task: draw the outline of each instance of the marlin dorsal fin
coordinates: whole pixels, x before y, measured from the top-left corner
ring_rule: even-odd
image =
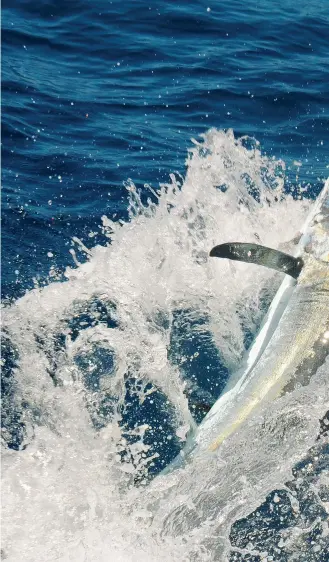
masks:
[[[216,246],[210,251],[210,256],[212,256],[261,265],[266,267],[271,268],[289,275],[297,280],[304,264],[303,260],[299,257],[294,257],[288,254],[260,245],[252,243],[229,242]]]

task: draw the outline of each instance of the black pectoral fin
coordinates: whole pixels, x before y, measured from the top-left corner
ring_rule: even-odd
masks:
[[[301,271],[304,264],[302,258],[297,258],[276,250],[256,244],[250,243],[226,243],[213,247],[209,254],[212,256],[261,265],[287,274],[297,279]]]

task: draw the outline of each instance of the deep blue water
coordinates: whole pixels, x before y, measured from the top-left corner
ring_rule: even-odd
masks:
[[[3,149],[3,258],[2,295],[8,298],[16,297],[32,286],[32,277],[47,275],[50,264],[48,250],[55,254],[50,263],[71,264],[68,246],[71,237],[97,228],[101,214],[123,218],[127,216],[127,192],[122,183],[130,177],[141,188],[145,182],[155,186],[176,169],[183,173],[189,140],[211,127],[223,128],[232,127],[236,134],[254,135],[261,143],[262,150],[284,159],[288,165],[295,160],[301,161],[300,180],[308,181],[317,193],[321,179],[328,174],[326,157],[329,134],[329,0],[306,0],[298,3],[291,0],[240,0],[175,2],[171,1],[80,1],[62,2],[21,0],[13,4],[7,1],[3,2]]]
[[[3,1],[3,79],[2,166],[3,175],[2,240],[2,296],[7,299],[16,298],[33,286],[33,277],[46,278],[50,265],[64,266],[73,263],[69,249],[72,236],[82,237],[91,230],[98,230],[101,214],[127,219],[128,193],[122,183],[130,177],[140,189],[147,183],[155,187],[175,170],[184,173],[187,150],[191,145],[190,139],[212,127],[233,128],[236,134],[255,136],[264,151],[284,159],[288,166],[287,189],[295,190],[296,160],[302,162],[298,181],[310,184],[309,194],[317,194],[328,171],[327,147],[329,139],[329,0],[224,0],[220,2],[192,0],[188,2],[127,0],[123,2],[87,1],[18,1],[14,3]],[[248,529],[253,526],[252,516],[242,523],[246,534],[237,526],[232,529],[232,545],[241,548],[249,541]],[[254,516],[267,519],[267,501]],[[289,527],[294,516],[290,512],[278,525]],[[237,552],[231,560],[259,560],[240,556]],[[259,538],[265,544],[268,537]]]

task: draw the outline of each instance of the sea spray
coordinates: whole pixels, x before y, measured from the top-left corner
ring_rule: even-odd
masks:
[[[202,498],[218,467],[217,460],[186,470],[183,485],[168,502],[167,489],[177,484],[174,477],[156,479],[147,487],[148,474],[160,470],[182,445],[187,431],[194,429],[193,392],[214,401],[240,359],[260,321],[270,297],[282,277],[266,269],[207,259],[213,245],[232,240],[257,242],[277,248],[295,238],[310,205],[284,194],[285,163],[262,156],[258,143],[251,138],[236,139],[231,131],[209,130],[189,152],[185,179],[172,175],[169,183],[151,189],[148,203],[129,180],[126,185],[130,193],[129,222],[119,223],[103,217],[104,246],[90,247],[91,238],[73,242],[87,261],[66,269],[64,278],[51,276],[48,286],[32,290],[2,313],[10,344],[15,348],[15,360],[10,366],[11,393],[4,397],[4,418],[9,415],[4,441],[12,447],[3,451],[3,544],[7,560],[133,560],[139,559],[176,560],[211,559],[213,546],[207,547],[208,535],[215,531],[214,523],[202,521]],[[243,481],[234,493],[223,479],[223,486],[217,480],[212,499],[226,543],[234,513],[248,512],[263,494],[260,489]],[[219,461],[226,467],[220,476],[234,474],[231,452]],[[243,462],[242,448],[234,463]],[[193,510],[193,525],[186,509]],[[143,418],[135,420],[142,410]]]

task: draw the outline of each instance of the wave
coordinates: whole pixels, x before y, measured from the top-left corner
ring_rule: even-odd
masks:
[[[285,163],[262,155],[258,142],[248,137],[235,138],[233,132],[211,129],[188,152],[186,177],[171,175],[171,181],[155,190],[149,186],[150,198],[144,203],[132,180],[125,182],[129,195],[129,220],[122,222],[102,216],[103,245],[93,245],[93,231],[83,241],[73,237],[71,251],[75,265],[61,273],[52,266],[47,286],[37,286],[4,310],[6,386],[3,395],[4,442],[3,463],[3,545],[7,560],[137,560],[211,560],[229,548],[230,527],[238,517],[245,517],[277,486],[288,480],[293,465],[314,441],[321,403],[309,404],[319,387],[304,389],[284,403],[280,412],[273,407],[264,421],[266,427],[281,415],[287,440],[276,434],[278,426],[273,424],[273,449],[265,430],[257,430],[257,451],[251,450],[247,435],[255,437],[252,421],[224,449],[219,459],[200,460],[178,475],[153,478],[180,451],[186,436],[203,416],[203,405],[214,403],[248,345],[282,276],[265,269],[208,258],[209,248],[224,241],[248,241],[289,250],[309,208],[309,202],[284,193]],[[295,446],[292,429],[295,417],[304,441]],[[318,384],[324,383],[320,372]]]

